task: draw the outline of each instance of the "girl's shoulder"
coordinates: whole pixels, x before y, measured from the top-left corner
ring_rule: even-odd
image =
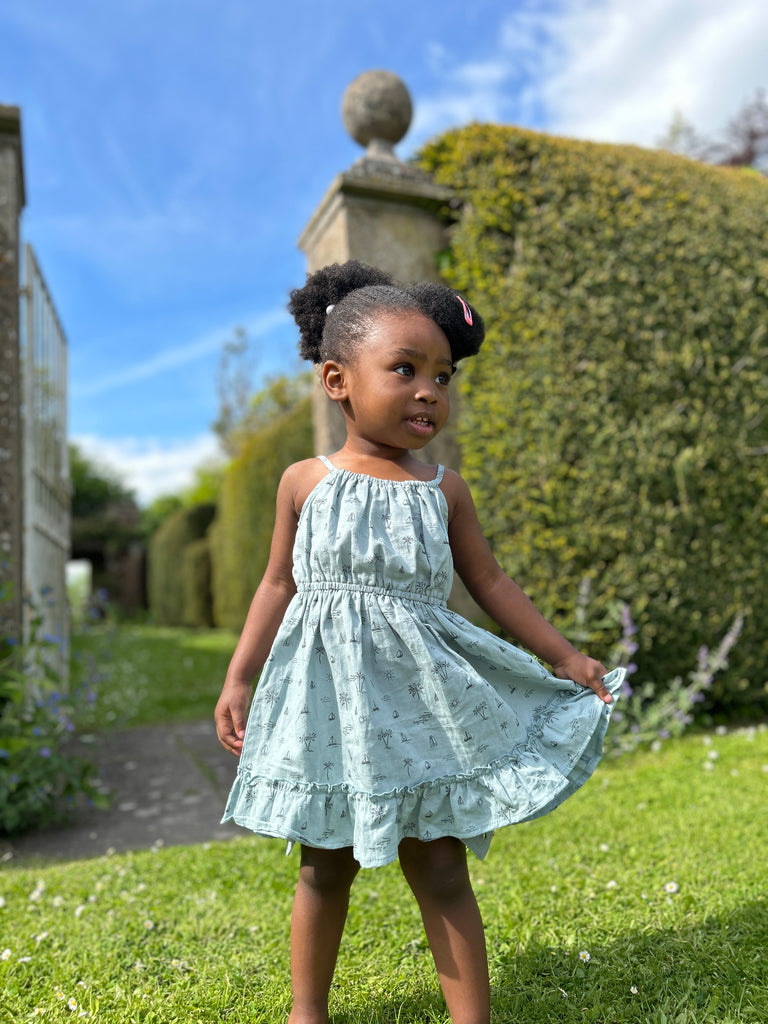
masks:
[[[468,505],[473,506],[473,501],[468,485],[458,472],[446,467],[440,485],[447,502],[449,523],[457,512]]]
[[[284,498],[290,501],[296,514],[299,515],[306,499],[309,494],[322,479],[328,474],[328,470],[318,458],[314,457],[291,464],[284,472],[280,484],[280,490]]]

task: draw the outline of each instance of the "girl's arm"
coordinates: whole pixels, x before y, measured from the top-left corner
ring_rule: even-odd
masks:
[[[253,681],[263,666],[289,603],[296,591],[292,573],[292,554],[298,519],[296,508],[297,466],[291,466],[284,474],[278,489],[276,505],[276,518],[267,568],[252,601],[240,639],[229,665],[223,688],[215,710],[215,719],[218,738],[225,748],[239,757],[241,750]]]
[[[449,537],[455,568],[474,600],[491,618],[543,661],[550,665],[555,676],[571,679],[594,690],[605,703],[612,703],[612,698],[600,679],[608,671],[601,663],[583,655],[541,615],[521,588],[507,576],[496,560],[482,532],[469,488],[458,474],[450,472],[445,475],[445,491],[449,506]]]

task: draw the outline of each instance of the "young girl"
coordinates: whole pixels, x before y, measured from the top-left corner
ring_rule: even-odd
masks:
[[[398,860],[417,901],[453,1024],[486,1024],[490,1019],[488,971],[482,923],[467,871],[466,848],[483,858],[495,828],[548,813],[586,781],[598,762],[612,703],[623,676],[578,652],[538,611],[496,562],[482,534],[469,489],[458,474],[414,457],[445,425],[456,361],[476,353],[485,335],[482,319],[463,297],[439,284],[396,287],[387,274],[355,262],[320,269],[291,294],[290,308],[301,331],[301,353],[319,366],[323,388],[345,415],[348,439],[337,453],[289,466],[280,482],[270,560],[252,604],[216,709],[218,739],[241,760],[224,819],[302,846],[291,924],[292,1006],[288,1024],[319,1024],[328,1020],[328,995],[347,911],[350,886],[359,869]],[[485,613],[553,669],[551,675],[532,657],[446,609],[454,568]],[[252,680],[264,668],[245,728]]]

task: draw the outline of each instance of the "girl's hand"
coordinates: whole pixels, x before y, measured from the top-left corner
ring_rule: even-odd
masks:
[[[609,704],[613,702],[612,697],[602,682],[602,678],[609,671],[599,662],[577,652],[568,656],[552,667],[553,674],[558,678],[571,679],[581,685],[592,689],[604,703]]]
[[[251,683],[225,683],[216,707],[214,715],[218,739],[226,749],[236,756],[240,756],[242,749],[248,705],[252,688]]]

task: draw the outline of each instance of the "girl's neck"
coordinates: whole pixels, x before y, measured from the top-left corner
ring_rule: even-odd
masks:
[[[348,438],[342,448],[329,457],[337,468],[384,479],[399,480],[431,480],[435,473],[435,467],[420,460],[411,451],[365,442],[358,438]]]

